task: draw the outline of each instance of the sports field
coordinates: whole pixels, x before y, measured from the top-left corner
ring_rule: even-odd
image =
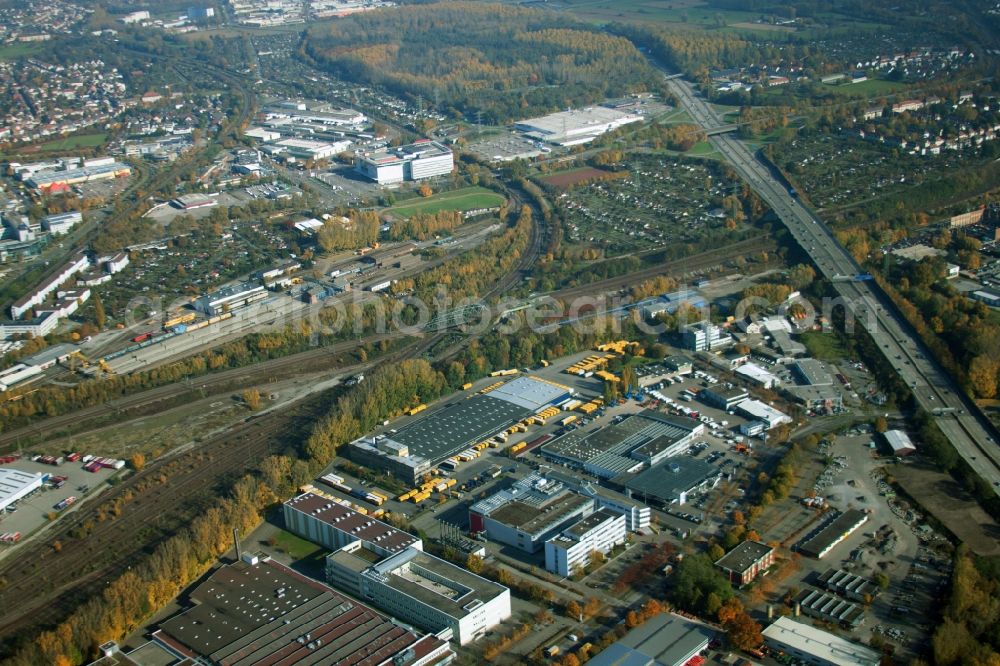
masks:
[[[46,152],[65,151],[83,148],[92,148],[101,146],[106,142],[107,135],[104,133],[77,135],[48,141],[34,146],[37,150]]]
[[[464,211],[501,206],[505,200],[503,196],[486,188],[478,187],[469,187],[453,191],[445,192],[389,208],[385,211],[399,217],[408,217],[418,213],[431,214],[443,211]]]

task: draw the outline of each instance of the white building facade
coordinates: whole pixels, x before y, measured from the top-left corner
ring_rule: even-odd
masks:
[[[625,515],[608,509],[601,509],[566,529],[561,534],[545,542],[545,552],[546,570],[564,576],[568,576],[587,565],[593,552],[605,555],[618,545],[625,543],[627,532],[627,521]]]

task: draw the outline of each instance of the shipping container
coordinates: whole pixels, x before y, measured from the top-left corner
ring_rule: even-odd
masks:
[[[462,385],[462,390],[466,390],[470,389],[473,385],[474,384],[470,382]]]
[[[131,338],[131,342],[138,343],[148,340],[153,336],[151,330],[146,332],[138,335]]]
[[[412,416],[425,410],[427,405],[421,404],[409,409],[406,413],[411,416]]]
[[[570,415],[560,420],[560,425],[563,426],[569,425],[578,419],[578,415]]]
[[[72,452],[65,457],[68,462],[78,462],[81,458],[81,454],[76,452]]]

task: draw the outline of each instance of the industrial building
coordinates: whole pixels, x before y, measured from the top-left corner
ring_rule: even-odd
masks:
[[[737,386],[730,386],[720,383],[702,389],[698,394],[698,398],[707,404],[724,410],[728,412],[733,409],[739,404],[749,398],[749,393],[745,388]]]
[[[18,319],[34,307],[41,304],[66,281],[75,274],[87,268],[90,264],[89,259],[81,253],[64,264],[45,279],[35,288],[14,302],[11,306],[10,312],[13,319]]]
[[[820,587],[846,598],[858,602],[867,603],[881,592],[878,586],[868,579],[844,570],[829,569],[821,575],[817,582]]]
[[[332,142],[327,142],[290,138],[275,142],[273,146],[279,149],[279,152],[286,153],[292,156],[303,159],[322,160],[331,158],[349,149],[353,142],[347,140]]]
[[[76,349],[75,346],[65,343],[60,343],[46,348],[39,352],[21,360],[24,365],[37,367],[40,370],[45,370],[50,368],[61,362],[67,361]]]
[[[644,503],[654,503],[664,506],[672,504],[684,505],[689,495],[701,489],[714,488],[723,475],[717,466],[702,460],[686,456],[671,459],[635,475],[623,475],[611,480],[612,484],[623,486],[628,497],[641,499]]]
[[[740,378],[749,382],[754,385],[767,389],[772,389],[780,385],[781,381],[778,377],[761,366],[754,363],[744,363],[735,370],[735,374]]]
[[[469,509],[470,531],[474,533],[485,532],[489,540],[513,546],[530,553],[538,552],[545,542],[567,525],[594,512],[595,503],[593,499],[569,491],[563,484],[534,473],[516,482],[509,488],[498,492],[473,504]]]
[[[267,297],[267,290],[258,283],[246,282],[225,287],[200,297],[194,301],[194,308],[200,312],[210,316],[214,316],[262,300]]]
[[[720,327],[713,324],[706,320],[681,328],[681,341],[684,348],[693,351],[714,351],[731,345],[734,341],[731,335]]]
[[[804,590],[796,597],[795,604],[801,613],[813,618],[826,622],[835,623],[845,628],[853,629],[858,627],[864,620],[865,614],[864,608],[857,604],[843,599],[827,592],[823,592],[816,590]]]
[[[39,337],[43,337],[53,331],[58,325],[60,319],[55,313],[49,313],[27,320],[23,320],[0,322],[0,340],[8,340],[16,336]]]
[[[440,143],[428,140],[423,140],[411,144],[376,152],[356,155],[355,167],[358,172],[381,185],[393,184],[408,181],[413,181],[450,174],[454,166],[454,157],[451,151]]]
[[[882,434],[886,442],[892,450],[893,455],[900,457],[906,456],[916,452],[916,447],[907,433],[901,430],[889,430]]]
[[[792,369],[797,381],[803,385],[814,386],[827,386],[833,384],[833,377],[822,362],[814,359],[801,359],[792,364]]]
[[[855,643],[823,630],[797,621],[788,617],[780,617],[762,632],[765,643],[772,651],[783,653],[789,656],[815,666],[876,666],[881,663],[881,654],[871,648]]]
[[[568,466],[578,468],[601,478],[609,479],[624,473],[636,472],[684,452],[705,429],[703,424],[691,418],[668,415],[652,410],[645,410],[636,414],[626,416],[618,422],[588,433],[570,432],[541,447],[540,451],[544,457]]]
[[[694,290],[679,290],[644,302],[641,307],[641,312],[644,319],[652,320],[661,314],[673,314],[682,307],[696,308],[700,309],[706,307],[707,303],[705,299]]]
[[[437,464],[504,431],[509,427],[551,406],[563,404],[572,399],[573,391],[568,387],[530,377],[519,377],[487,392],[475,395],[467,399],[453,401],[441,409],[431,411],[387,434],[359,438],[348,446],[348,456],[356,463],[388,472],[409,483],[413,483]]]
[[[4,511],[9,505],[15,503],[22,498],[41,488],[47,476],[40,473],[31,473],[11,468],[0,468],[0,511]]]
[[[341,666],[421,666],[446,663],[454,656],[447,642],[433,635],[417,633],[322,584],[268,559],[246,556],[238,562],[218,568],[190,592],[191,607],[160,623],[152,638],[166,647],[180,659],[187,658],[203,663],[249,666],[284,663],[309,664],[337,664]]]
[[[82,183],[127,176],[131,175],[131,169],[128,165],[116,162],[109,164],[54,171],[45,171],[34,173],[24,181],[28,186],[45,193],[68,190],[69,186]]]
[[[741,543],[727,553],[715,563],[727,576],[733,585],[742,586],[749,583],[760,574],[767,570],[774,562],[774,548],[759,542],[747,540]]]
[[[462,645],[472,642],[511,616],[510,590],[504,586],[486,579],[460,567],[411,547],[389,556],[372,550],[370,543],[355,542],[344,546],[326,557],[326,575],[330,582],[355,596],[371,603],[394,617],[434,633],[440,638],[454,641]]]
[[[562,530],[559,534],[545,542],[545,566],[546,570],[566,577],[587,566],[593,553],[607,554],[615,547],[625,543],[627,532],[627,522],[624,514],[607,509],[600,509]]]
[[[572,146],[589,142],[603,134],[628,124],[641,121],[643,116],[604,107],[589,107],[587,108],[565,111],[517,122],[514,128],[529,138],[562,146]]]
[[[737,412],[748,419],[753,420],[760,421],[766,424],[768,430],[775,428],[779,425],[792,422],[791,418],[782,412],[761,401],[752,399],[740,402],[735,408]]]
[[[862,511],[854,509],[850,509],[842,513],[835,512],[832,518],[820,529],[798,546],[797,550],[805,555],[819,559],[825,556],[836,546],[864,524],[868,519],[868,514]]]
[[[715,636],[715,631],[705,624],[671,613],[662,613],[650,618],[640,626],[628,632],[623,638],[607,647],[587,662],[592,666],[683,666],[697,663],[693,660],[704,651]]]
[[[304,493],[286,501],[283,505],[283,514],[286,528],[294,534],[333,551],[360,540],[368,550],[383,556],[393,555],[409,548],[423,550],[422,541],[417,537],[314,493]]]
[[[208,195],[197,193],[191,193],[178,196],[170,200],[170,204],[176,208],[187,211],[214,206],[218,203],[216,199]]]
[[[648,529],[651,519],[651,508],[596,484],[588,480],[575,477],[561,472],[548,470],[544,474],[549,480],[562,483],[571,490],[581,495],[593,498],[597,509],[606,509],[623,514],[626,520],[626,529],[631,532]]]
[[[330,126],[356,126],[364,124],[367,120],[365,115],[353,109],[332,108],[322,103],[313,103],[313,109],[308,102],[291,100],[280,102],[266,106],[262,112],[268,121],[281,120],[307,125]]]

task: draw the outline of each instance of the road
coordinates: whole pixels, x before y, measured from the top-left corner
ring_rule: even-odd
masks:
[[[933,415],[941,430],[962,457],[996,492],[1000,493],[1000,449],[997,445],[996,431],[979,409],[961,390],[920,341],[918,336],[875,282],[846,280],[844,276],[853,276],[865,272],[818,217],[801,203],[748,148],[732,134],[716,134],[709,139],[716,149],[776,213],[802,248],[810,255],[822,275],[831,281],[847,312],[868,331],[890,364],[911,389],[918,404]],[[687,82],[671,76],[666,83],[682,106],[699,125],[708,130],[721,128],[726,124],[717,113]]]

